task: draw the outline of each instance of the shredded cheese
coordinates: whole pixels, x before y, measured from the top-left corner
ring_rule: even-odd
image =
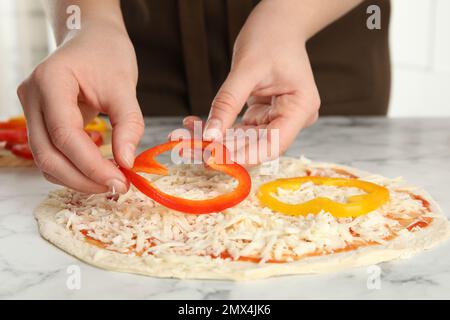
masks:
[[[316,168],[306,161],[282,159],[280,174],[269,176],[258,175],[258,168],[252,170],[253,191],[248,198],[235,207],[216,213],[204,215],[194,215],[177,212],[161,206],[132,187],[125,195],[111,193],[87,195],[68,189],[55,191],[49,196],[57,203],[64,203],[63,208],[56,215],[56,221],[72,232],[77,239],[99,241],[106,249],[130,255],[156,255],[160,254],[193,255],[220,257],[227,254],[224,258],[237,260],[242,257],[256,257],[261,264],[272,260],[289,261],[299,257],[316,253],[329,253],[346,248],[353,243],[384,243],[387,238],[404,234],[406,225],[403,220],[409,223],[419,216],[429,214],[421,201],[413,198],[409,192],[397,189],[399,181],[375,176],[365,177],[365,180],[383,185],[390,190],[391,201],[377,210],[357,218],[336,218],[327,212],[294,217],[281,214],[260,206],[254,192],[260,184],[273,179],[306,175],[318,175],[334,177],[346,177],[345,172],[337,172],[330,168]],[[154,179],[154,183],[165,192],[192,199],[208,198],[232,190],[237,183],[230,177],[195,166],[179,166],[170,169],[170,175]],[[305,183],[297,190],[291,191],[279,189],[276,195],[280,200],[292,203],[304,202],[320,196],[344,203],[348,197],[364,193],[356,188],[342,188]]]

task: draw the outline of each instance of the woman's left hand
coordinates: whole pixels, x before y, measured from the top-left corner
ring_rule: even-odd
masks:
[[[277,156],[285,152],[300,131],[317,120],[320,103],[320,97],[314,79],[305,44],[309,35],[302,28],[297,21],[301,17],[296,13],[289,12],[289,6],[284,7],[277,1],[263,1],[255,9],[249,17],[236,40],[230,73],[215,97],[205,128],[203,138],[207,140],[221,139],[227,128],[233,127],[237,117],[246,103],[248,107],[244,114],[241,122],[235,125],[246,130],[266,128],[269,132],[274,129],[279,129],[279,148]],[[182,121],[185,127],[192,130],[194,121],[199,121],[199,117],[189,116]]]

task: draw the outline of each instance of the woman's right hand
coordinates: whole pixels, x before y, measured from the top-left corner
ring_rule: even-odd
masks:
[[[32,73],[18,88],[18,93],[27,121],[29,142],[36,164],[49,181],[66,186],[85,193],[97,193],[113,190],[122,193],[128,189],[128,182],[120,170],[109,160],[103,158],[98,148],[84,131],[84,126],[100,112],[109,115],[113,129],[112,140],[114,159],[118,165],[128,168],[133,166],[135,149],[143,133],[144,125],[142,114],[136,96],[136,87],[138,74],[136,56],[131,42],[125,30],[112,24],[100,22],[83,26],[82,30],[67,34],[59,48],[40,64],[36,68]]]

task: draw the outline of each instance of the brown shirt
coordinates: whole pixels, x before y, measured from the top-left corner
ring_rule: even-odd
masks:
[[[233,43],[246,18],[258,1],[254,0],[128,0],[121,3],[126,25],[137,54],[139,68],[138,97],[144,114],[148,116],[177,115],[207,115],[214,95],[226,77],[230,65]],[[388,39],[390,8],[390,0],[365,1],[343,17],[331,24],[308,41],[307,48],[322,102],[321,115],[384,115],[387,111],[390,88],[390,65]],[[381,29],[369,30],[366,26],[367,15],[366,10],[370,4],[377,4],[381,9]]]

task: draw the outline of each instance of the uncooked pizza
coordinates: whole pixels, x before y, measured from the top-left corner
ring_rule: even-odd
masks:
[[[26,121],[23,116],[19,116],[0,122],[0,167],[26,167],[34,165],[33,157],[28,143]],[[86,132],[94,143],[98,146],[103,155],[107,156],[111,155],[111,130],[105,120],[97,117],[84,128]]]
[[[268,174],[258,166],[248,171],[236,164],[220,164],[210,161],[203,165],[173,165],[165,167],[154,160],[155,156],[174,147],[172,142],[151,149],[137,157],[134,170],[123,170],[133,185],[127,193],[122,195],[110,193],[89,195],[66,189],[54,191],[37,209],[35,213],[42,236],[63,250],[88,263],[105,269],[161,277],[246,280],[283,275],[329,272],[401,258],[406,258],[446,240],[450,235],[449,222],[432,198],[423,190],[408,184],[400,178],[393,179],[334,164],[313,162],[304,158],[280,158],[278,172]]]

